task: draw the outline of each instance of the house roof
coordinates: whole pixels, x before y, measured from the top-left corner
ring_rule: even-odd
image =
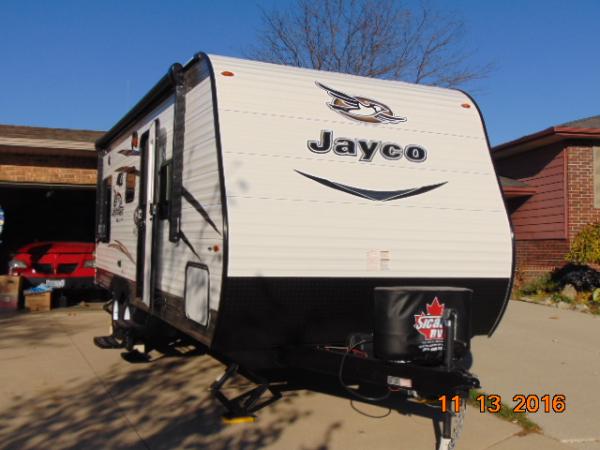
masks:
[[[565,123],[559,126],[561,127],[584,128],[600,129],[600,115],[594,116]]]
[[[510,198],[528,196],[535,194],[537,191],[536,189],[521,181],[506,177],[502,176],[498,176],[500,183],[505,198]]]
[[[525,188],[529,188],[529,185],[521,181],[506,177],[502,176],[497,177],[499,178],[500,182],[503,187],[514,187]]]
[[[4,147],[27,148],[65,149],[72,150],[84,150],[95,151],[94,142],[105,133],[101,131],[72,129],[38,127],[11,125],[6,125],[0,124],[0,146]]]
[[[87,142],[95,142],[96,139],[105,133],[102,131],[75,129],[53,128],[11,125],[6,125],[0,124],[0,137],[9,137],[20,138],[18,137],[45,139],[68,140]]]
[[[560,125],[553,126],[535,133],[499,145],[494,147],[492,153],[494,159],[501,159],[536,148],[569,139],[596,140],[600,140],[600,115],[565,123]]]

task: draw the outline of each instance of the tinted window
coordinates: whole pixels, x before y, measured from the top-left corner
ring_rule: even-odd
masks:
[[[106,242],[110,242],[110,221],[111,215],[112,193],[112,176],[108,176],[102,183],[102,192],[100,196],[100,213],[98,219],[98,234],[101,241]]]
[[[171,190],[171,183],[172,161],[170,160],[162,164],[160,169],[159,180],[159,218],[162,220],[168,218],[170,202]]]
[[[133,202],[135,197],[136,175],[133,171],[126,173],[125,192],[125,203],[129,203]]]

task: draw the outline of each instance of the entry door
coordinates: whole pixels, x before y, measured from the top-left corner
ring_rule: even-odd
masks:
[[[137,288],[137,294],[149,308],[153,290],[153,275],[152,259],[154,232],[154,223],[157,219],[156,214],[155,184],[156,174],[156,126],[154,122],[149,129],[142,134],[140,142],[141,171],[139,204],[136,214],[136,218],[138,229]]]

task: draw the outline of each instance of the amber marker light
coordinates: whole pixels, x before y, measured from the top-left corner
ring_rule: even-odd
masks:
[[[471,105],[467,103],[465,103],[461,104],[462,107],[466,109],[472,108],[471,107]]]
[[[225,76],[230,77],[234,76],[234,73],[230,71],[225,71],[221,72],[221,75]]]
[[[213,247],[213,251],[216,252],[218,252],[220,250],[220,246],[215,244]]]

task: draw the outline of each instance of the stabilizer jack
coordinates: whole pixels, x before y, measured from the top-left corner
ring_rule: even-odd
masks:
[[[237,364],[231,364],[226,370],[223,375],[212,384],[210,389],[215,398],[226,408],[226,412],[222,416],[223,422],[229,424],[255,422],[256,418],[253,413],[273,403],[282,397],[281,392],[273,387],[265,380],[258,376],[247,371],[244,371],[243,376],[258,385],[256,387],[239,395],[231,399],[226,396],[221,390],[228,381],[237,374],[240,368]],[[261,401],[261,398],[266,391],[270,391],[270,397]]]

